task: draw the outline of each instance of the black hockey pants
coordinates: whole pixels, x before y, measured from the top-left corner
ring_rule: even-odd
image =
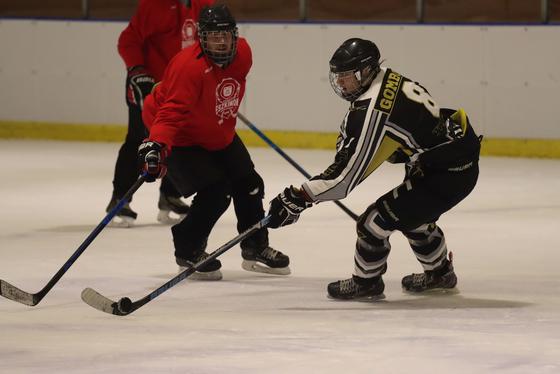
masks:
[[[262,200],[264,196],[264,184],[262,179],[254,169],[254,165],[248,152],[240,138],[236,135],[231,144],[222,150],[216,151],[209,151],[197,146],[181,147],[174,147],[168,160],[168,174],[183,196],[187,197],[196,193],[188,215],[183,221],[172,227],[176,257],[188,258],[203,248],[213,227],[222,214],[226,211],[232,198],[237,219],[237,228],[240,233],[264,218],[264,212]],[[268,233],[265,228],[243,241],[242,245],[249,242],[253,242],[260,247],[268,246]]]

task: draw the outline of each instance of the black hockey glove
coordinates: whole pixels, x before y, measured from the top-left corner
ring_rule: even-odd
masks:
[[[145,178],[146,182],[154,182],[156,179],[161,178],[165,175],[167,170],[166,159],[168,152],[166,146],[150,140],[144,140],[138,148],[138,162],[141,172],[147,174]]]
[[[271,217],[268,227],[271,228],[277,228],[297,222],[302,211],[312,206],[313,204],[307,200],[303,194],[292,186],[287,188],[270,202],[270,208],[268,213]]]
[[[127,90],[126,98],[129,105],[134,105],[139,106],[142,110],[145,97],[150,94],[155,83],[155,80],[143,66],[140,65],[129,68],[128,70],[126,82]]]

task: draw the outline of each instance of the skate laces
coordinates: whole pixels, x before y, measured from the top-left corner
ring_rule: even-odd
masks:
[[[420,274],[412,274],[412,282],[413,286],[417,287],[422,286],[426,286],[427,282],[427,274],[423,273],[418,273]]]
[[[357,285],[352,278],[344,280],[341,280],[339,284],[340,288],[340,292],[343,294],[352,293],[356,290],[357,286]]]
[[[279,253],[280,252],[270,247],[266,247],[259,255],[265,259],[272,260],[274,260]]]
[[[193,262],[195,264],[203,260],[204,260],[209,257],[209,254],[204,251],[194,257]]]

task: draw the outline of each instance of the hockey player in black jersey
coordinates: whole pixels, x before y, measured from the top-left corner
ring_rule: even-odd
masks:
[[[410,292],[421,292],[434,289],[451,289],[456,286],[457,280],[442,230],[436,223],[439,217],[464,199],[474,189],[478,176],[478,161],[480,150],[480,142],[463,110],[440,108],[424,87],[389,68],[380,66],[380,52],[373,42],[355,37],[344,42],[335,52],[330,61],[330,83],[338,95],[351,103],[340,130],[334,163],[321,174],[310,179],[299,188],[290,186],[270,202],[271,221],[269,227],[275,228],[297,222],[300,212],[318,202],[343,199],[383,162],[405,163],[406,176],[403,183],[379,198],[367,208],[357,221],[357,238],[354,259],[355,269],[352,278],[328,284],[328,295],[334,299],[382,298],[384,289],[382,277],[387,268],[387,260],[390,250],[389,236],[395,231],[401,231],[406,236],[424,272],[405,276],[402,280],[403,289]]]

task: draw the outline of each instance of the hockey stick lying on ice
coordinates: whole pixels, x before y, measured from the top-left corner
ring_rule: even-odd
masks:
[[[145,181],[145,176],[141,175],[138,179],[117,204],[95,228],[66,262],[43,288],[38,293],[28,293],[18,288],[3,280],[0,280],[0,295],[11,300],[30,306],[34,306],[38,304],[53,287],[63,276],[73,264],[97,236],[131,198],[133,195]]]
[[[264,141],[302,174],[307,178],[310,179],[311,175],[304,170],[300,165],[289,156],[270,139],[253,124],[242,114],[238,112],[237,117],[254,132]],[[354,220],[357,221],[358,215],[353,212],[347,207],[339,201],[334,200],[333,202],[337,205]]]
[[[199,269],[225,252],[252,234],[257,230],[267,226],[271,216],[267,216],[245,231],[229,241],[211,253],[205,259],[200,261],[193,266],[183,271],[155,290],[146,296],[136,301],[132,302],[130,298],[124,297],[116,302],[102,295],[91,288],[87,288],[82,291],[81,296],[83,301],[92,307],[106,313],[121,316],[125,316],[130,314],[143,306],[174,286],[191,275]]]

